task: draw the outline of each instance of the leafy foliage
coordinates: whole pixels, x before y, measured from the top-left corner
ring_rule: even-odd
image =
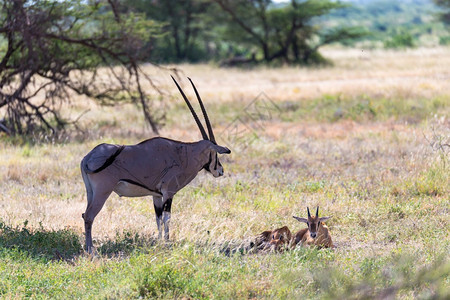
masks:
[[[208,40],[208,27],[212,26],[207,14],[211,4],[209,1],[201,0],[189,0],[181,1],[173,0],[165,1],[159,0],[155,1],[141,0],[126,0],[124,3],[128,10],[146,14],[147,18],[158,22],[162,24],[158,35],[154,36],[145,46],[147,57],[157,61],[182,61],[186,60],[194,62],[203,59],[208,49],[204,47]]]
[[[72,100],[74,93],[95,99],[105,105],[113,105],[119,102],[128,101],[141,105],[146,119],[156,133],[158,118],[151,113],[149,97],[142,89],[142,82],[151,80],[142,73],[138,65],[142,46],[142,41],[148,39],[154,26],[151,21],[147,21],[137,14],[119,15],[116,1],[109,1],[109,5],[98,2],[88,5],[83,1],[21,1],[7,0],[2,1],[0,31],[1,42],[0,54],[2,58],[0,62],[0,107],[5,113],[4,130],[12,134],[34,134],[38,131],[49,131],[53,133],[64,128],[69,123],[61,113],[61,108]],[[98,68],[108,66],[107,76],[101,77]]]
[[[278,59],[288,62],[314,63],[323,62],[317,50],[324,45],[339,41],[358,38],[366,34],[357,27],[342,27],[331,30],[325,30],[311,21],[316,18],[327,14],[334,10],[345,7],[342,3],[323,0],[319,1],[291,1],[289,5],[278,7],[272,7],[271,1],[236,1],[214,0],[230,18],[226,21],[228,25],[225,35],[230,41],[247,44],[251,48],[258,51],[257,56],[262,56],[261,60],[268,62]]]
[[[424,45],[426,46],[439,44],[439,40],[435,37],[444,38],[448,35],[441,22],[438,21],[435,16],[439,13],[439,8],[429,0],[416,0],[400,1],[377,0],[373,1],[353,1],[353,5],[339,10],[334,11],[320,20],[329,26],[346,25],[357,25],[362,26],[372,33],[360,40],[349,41],[349,45],[359,42],[363,45],[372,47],[399,48],[404,48]]]

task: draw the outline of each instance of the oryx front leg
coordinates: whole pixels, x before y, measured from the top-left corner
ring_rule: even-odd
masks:
[[[163,212],[163,197],[153,196],[153,201],[155,212],[156,221],[158,232],[158,239],[161,239],[162,237],[162,231],[161,227],[163,220],[163,216],[162,218]]]
[[[171,209],[172,199],[170,198],[164,202],[163,209],[163,213],[162,218],[163,216],[164,232],[164,236],[167,241],[169,238],[169,228],[171,213]]]

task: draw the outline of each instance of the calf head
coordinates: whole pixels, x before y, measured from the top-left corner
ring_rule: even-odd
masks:
[[[284,227],[272,231],[269,244],[267,246],[276,251],[281,249],[284,246],[289,244],[291,239],[291,233],[288,227],[284,226]]]
[[[270,246],[276,249],[277,249],[282,246],[286,243],[286,239],[283,234],[279,232],[275,232],[272,236],[269,245],[270,243]]]
[[[319,213],[319,207],[317,207],[315,216],[311,216],[309,209],[309,207],[307,207],[308,219],[295,216],[292,217],[294,218],[300,222],[306,223],[308,227],[309,231],[310,237],[314,239],[317,237],[319,228],[321,226],[321,222],[322,222],[327,220],[332,217],[318,217]]]

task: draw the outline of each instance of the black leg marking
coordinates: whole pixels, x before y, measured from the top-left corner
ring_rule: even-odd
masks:
[[[167,199],[163,205],[163,211],[171,213],[169,212],[171,212],[171,208],[172,200],[170,197],[169,199]]]
[[[159,206],[154,205],[155,213],[158,219],[159,218],[162,216],[163,208],[161,207],[157,207]]]

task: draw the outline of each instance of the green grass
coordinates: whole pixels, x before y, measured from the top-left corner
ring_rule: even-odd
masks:
[[[373,96],[364,94],[350,97],[341,94],[337,95],[325,95],[320,98],[308,101],[296,102],[291,102],[279,105],[287,112],[282,115],[284,121],[291,121],[300,119],[305,120],[312,120],[322,122],[334,122],[340,120],[350,120],[362,122],[373,121],[385,121],[389,119],[418,123],[426,119],[435,113],[442,115],[448,114],[448,104],[450,100],[449,96],[443,96],[432,99],[420,98],[407,98],[397,95],[387,98],[377,96]]]
[[[179,298],[184,297],[200,299],[219,298],[248,298],[257,297],[296,298],[307,295],[307,298],[364,298],[385,295],[394,295],[418,298],[428,298],[432,296],[438,299],[443,299],[449,295],[448,286],[450,264],[441,258],[430,264],[418,263],[415,258],[418,254],[414,249],[394,249],[388,255],[363,257],[354,252],[338,250],[319,250],[307,248],[300,248],[290,252],[266,254],[246,254],[236,253],[229,256],[214,245],[197,245],[190,243],[176,243],[178,244],[152,246],[141,249],[137,244],[134,251],[125,257],[113,259],[81,257],[68,261],[46,260],[33,257],[22,250],[12,249],[0,251],[2,263],[0,270],[0,295],[5,298],[14,297],[83,298],[89,297],[128,298]]]
[[[399,94],[399,93],[387,96],[378,94],[361,94],[349,96],[342,94],[337,94],[323,95],[319,98],[311,99],[304,99],[284,101],[276,104],[279,110],[271,107],[270,118],[273,120],[280,120],[284,122],[296,122],[299,120],[321,122],[335,122],[343,120],[350,120],[360,122],[387,121],[387,120],[406,121],[412,123],[419,123],[429,118],[435,114],[442,116],[450,114],[448,103],[450,102],[450,95],[445,94],[431,99],[420,97]],[[216,116],[215,121],[220,124],[226,123],[238,117],[240,121],[251,122],[251,116],[250,116],[242,110],[243,105],[248,105],[251,101],[243,102],[239,100],[220,105],[210,107],[210,114]],[[172,125],[179,122],[179,119],[171,120],[170,115],[179,115],[185,108],[181,105],[177,105],[176,109],[169,115],[167,123]]]

